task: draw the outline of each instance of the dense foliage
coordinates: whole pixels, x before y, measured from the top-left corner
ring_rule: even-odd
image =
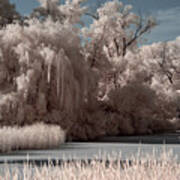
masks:
[[[15,10],[15,5],[12,4],[8,1],[10,0],[0,0],[0,28],[5,26],[5,25],[13,23],[14,20],[20,20],[21,18],[20,14]]]
[[[161,43],[155,44],[138,48],[138,42],[144,33],[148,32],[155,26],[155,22],[153,18],[144,19],[131,12],[132,7],[129,5],[124,6],[121,2],[117,1],[108,2],[98,9],[92,23],[89,27],[80,28],[81,18],[87,9],[81,5],[82,0],[66,0],[65,4],[61,4],[56,0],[40,0],[41,7],[35,11],[31,18],[26,21],[26,25],[14,24],[7,25],[7,27],[0,30],[0,122],[1,126],[5,125],[12,126],[16,125],[21,126],[38,122],[42,122],[60,125],[67,133],[68,139],[92,139],[99,136],[108,135],[131,134],[145,134],[170,130],[178,129],[178,119],[176,115],[178,107],[178,89],[177,82],[179,70],[179,59],[180,41],[178,37],[174,42]]]

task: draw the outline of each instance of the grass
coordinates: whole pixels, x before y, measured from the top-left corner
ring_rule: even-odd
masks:
[[[82,161],[72,162],[60,164],[62,166],[54,165],[51,163],[40,166],[34,166],[31,164],[24,164],[21,169],[14,166],[11,169],[8,164],[2,173],[2,170],[0,174],[0,179],[7,180],[11,179],[14,180],[18,179],[33,180],[67,180],[117,180],[157,180],[161,179],[166,180],[180,180],[180,165],[175,159],[175,157],[172,152],[162,152],[161,157],[156,157],[153,155],[147,155],[143,158],[137,157],[131,158],[131,161],[122,162],[119,156],[117,159],[112,159],[99,161],[95,159],[88,163],[82,163]]]
[[[26,149],[48,149],[58,147],[65,141],[65,133],[60,127],[60,126],[44,124],[45,123],[36,123],[36,124],[24,126],[25,127],[7,127],[9,126],[4,127],[0,127],[0,152],[8,152],[13,150]]]

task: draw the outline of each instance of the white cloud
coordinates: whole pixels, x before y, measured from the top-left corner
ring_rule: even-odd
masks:
[[[164,41],[175,39],[176,37],[180,35],[180,7],[177,7],[173,8],[165,10],[160,10],[156,12],[153,13],[155,14],[152,14],[157,20],[158,25],[154,28],[150,34],[146,36],[148,38],[148,42],[151,43],[151,42]]]

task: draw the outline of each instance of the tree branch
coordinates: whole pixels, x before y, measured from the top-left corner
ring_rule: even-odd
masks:
[[[99,20],[99,16],[91,13],[90,12],[86,12],[85,15],[89,16],[96,20]]]

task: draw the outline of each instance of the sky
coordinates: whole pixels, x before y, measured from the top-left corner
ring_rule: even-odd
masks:
[[[152,30],[150,34],[146,35],[147,42],[145,43],[150,44],[154,42],[165,41],[173,40],[178,36],[180,36],[180,0],[120,0],[125,4],[129,4],[133,5],[133,11],[137,13],[140,12],[144,15],[142,16],[147,16],[149,15],[155,17],[158,25]],[[38,7],[39,4],[37,0],[11,0],[9,1],[16,5],[16,10],[22,14],[27,15],[36,7]],[[101,2],[102,3],[109,0],[88,0],[87,4],[91,9],[95,9],[97,6],[97,2]],[[87,19],[87,23],[89,22]]]

